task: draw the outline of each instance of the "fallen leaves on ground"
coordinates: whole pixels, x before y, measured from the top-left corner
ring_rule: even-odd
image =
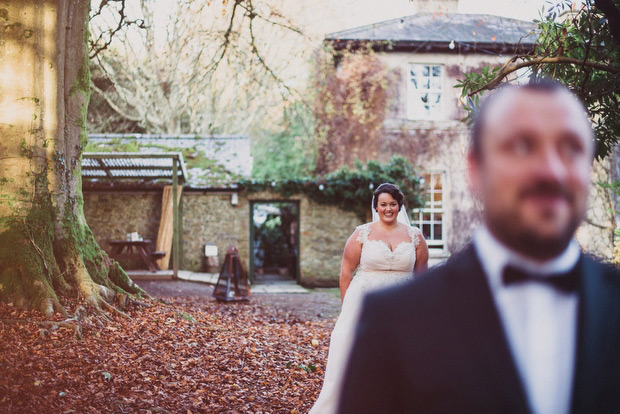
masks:
[[[28,322],[46,320],[38,313],[19,310],[10,305],[0,303],[0,350],[0,413],[135,413],[306,413],[312,405],[320,390],[333,320],[301,320],[279,312],[275,307],[253,303],[219,303],[212,300],[191,298],[175,298],[169,303],[149,302],[153,307],[133,307],[126,312],[132,319],[107,314],[112,319],[101,326],[85,328],[80,340],[71,329],[44,330],[40,325]]]

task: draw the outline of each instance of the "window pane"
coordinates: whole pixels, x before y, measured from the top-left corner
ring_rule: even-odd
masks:
[[[424,192],[423,198],[425,203],[423,208],[416,209],[416,224],[422,231],[424,236],[433,248],[443,248],[443,212],[442,208],[443,200],[443,192],[442,188],[443,180],[443,175],[440,173],[427,173],[422,175],[423,180],[422,185]]]
[[[436,224],[433,226],[434,232],[434,238],[435,240],[439,240],[442,239],[442,224]]]
[[[407,103],[407,117],[410,119],[426,119],[430,120],[442,118],[442,113],[443,105],[441,101],[441,93],[443,81],[443,66],[439,65],[430,65],[410,64],[408,68],[409,76],[407,88],[408,92]],[[432,90],[432,94],[428,93]]]
[[[436,189],[442,189],[442,178],[441,174],[434,174],[434,180],[433,187]]]
[[[430,239],[430,231],[431,227],[430,224],[423,224],[421,229],[424,237],[427,239]]]

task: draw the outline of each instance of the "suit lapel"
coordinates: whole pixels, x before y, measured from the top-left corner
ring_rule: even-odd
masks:
[[[527,400],[491,293],[487,278],[477,257],[474,246],[470,244],[452,263],[450,269],[446,269],[448,288],[452,290],[455,299],[452,303],[454,307],[452,313],[457,316],[462,339],[464,339],[463,350],[469,353],[476,366],[472,367],[484,377],[488,386],[486,398],[496,400],[497,404],[510,408],[512,412],[529,412]]]
[[[605,267],[585,256],[580,260],[581,272],[579,316],[578,321],[578,333],[576,363],[573,396],[573,412],[592,412],[597,403],[598,391],[609,378],[604,374],[608,369],[608,358],[618,352],[614,347],[618,345],[614,342],[618,335],[618,330],[620,322],[620,286],[618,282],[618,274],[608,271]],[[618,373],[609,373],[617,377]]]

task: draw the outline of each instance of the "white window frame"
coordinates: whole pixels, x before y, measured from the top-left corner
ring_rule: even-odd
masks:
[[[445,172],[428,172],[423,174],[424,180],[423,186],[424,190],[424,198],[425,202],[423,207],[412,210],[412,224],[421,229],[430,250],[441,251],[445,251],[446,231],[446,227],[444,206],[445,198]],[[435,226],[441,226],[441,237],[437,237],[435,233]],[[440,188],[435,188],[438,177],[440,180]],[[435,194],[441,194],[440,200],[435,200]],[[442,219],[437,220],[438,216]]]
[[[443,87],[445,70],[443,65],[439,64],[409,63],[407,69],[407,74],[406,78],[407,86],[407,118],[413,120],[436,120],[444,118],[444,109],[443,111],[445,97]],[[438,76],[435,75],[436,71],[440,72]],[[425,98],[428,103],[423,103]],[[439,102],[435,102],[438,97]]]

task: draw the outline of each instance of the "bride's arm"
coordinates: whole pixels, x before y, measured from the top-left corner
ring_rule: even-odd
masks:
[[[428,246],[421,232],[418,236],[419,238],[419,243],[416,247],[416,259],[414,267],[414,274],[418,274],[426,270],[428,266],[428,261],[429,255]]]
[[[344,249],[339,282],[341,296],[341,300],[343,300],[347,289],[353,277],[353,273],[358,266],[360,261],[362,245],[358,240],[359,230],[356,230],[348,239]]]

